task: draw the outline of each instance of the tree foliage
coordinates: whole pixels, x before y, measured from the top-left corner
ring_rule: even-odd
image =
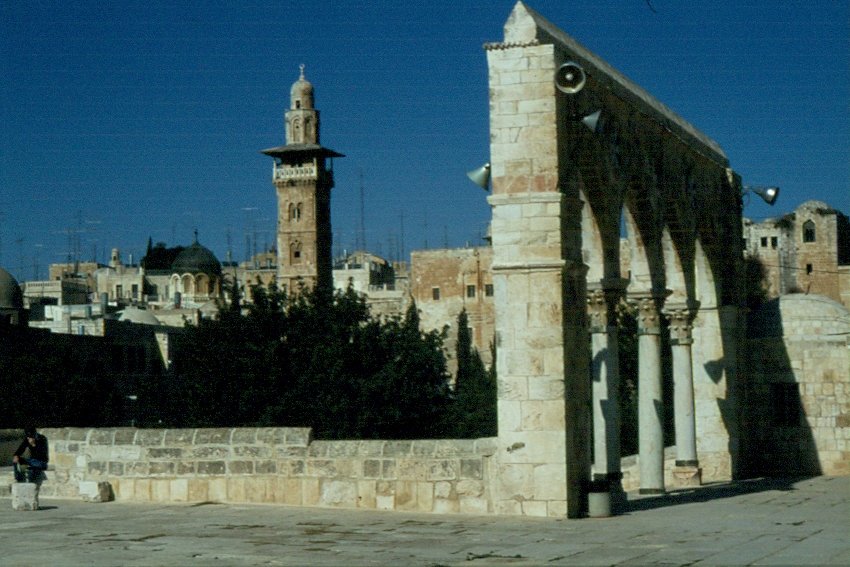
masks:
[[[383,320],[372,318],[364,298],[351,288],[331,294],[305,289],[290,297],[274,289],[267,291],[258,286],[252,290],[253,302],[244,314],[238,309],[223,309],[218,320],[204,320],[189,330],[180,342],[171,395],[168,421],[181,426],[257,425],[310,426],[318,438],[427,438],[445,435],[445,414],[451,404],[445,358],[442,351],[443,335],[436,332],[421,333],[415,304],[411,305],[405,316]]]
[[[452,430],[455,437],[464,438],[472,438],[497,435],[497,399],[495,371],[487,372],[479,354],[472,344],[472,338],[468,325],[468,316],[464,308],[459,315],[457,321],[458,330],[457,347],[457,370]],[[495,351],[493,358],[495,362]]]

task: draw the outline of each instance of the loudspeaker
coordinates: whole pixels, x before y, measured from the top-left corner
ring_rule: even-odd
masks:
[[[573,61],[568,61],[559,67],[555,75],[555,83],[557,88],[562,92],[569,94],[576,94],[584,87],[586,80],[586,75],[582,67]]]

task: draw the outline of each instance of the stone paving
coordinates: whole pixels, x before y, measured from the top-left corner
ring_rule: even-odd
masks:
[[[490,565],[850,565],[850,477],[819,477],[795,481],[763,480],[710,485],[654,497],[631,495],[626,513],[612,518],[573,520],[483,516],[418,514],[263,505],[88,503],[77,500],[41,499],[41,510],[12,512],[9,498],[0,499],[9,512],[0,516],[2,565],[410,565],[415,566]]]

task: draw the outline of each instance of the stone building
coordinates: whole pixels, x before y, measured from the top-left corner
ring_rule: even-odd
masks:
[[[847,216],[820,201],[812,200],[803,203],[792,212],[779,218],[771,218],[758,223],[744,218],[743,227],[744,247],[747,254],[760,259],[766,269],[770,296],[774,297],[789,293],[811,293],[826,296],[850,309],[850,223]]]
[[[261,152],[274,158],[273,179],[278,199],[277,245],[278,287],[283,290],[297,290],[299,285],[317,286],[332,289],[332,237],[330,211],[331,190],[334,185],[333,158],[344,156],[319,144],[320,135],[319,112],[314,106],[314,88],[305,78],[302,64],[300,77],[291,87],[289,108],[285,113],[286,145],[266,149]]]
[[[449,331],[445,345],[452,374],[457,370],[454,358],[458,333],[457,324],[458,317],[462,310],[466,310],[473,343],[487,367],[492,363],[491,346],[494,338],[495,314],[492,263],[492,249],[487,246],[473,248],[421,250],[411,252],[411,284],[410,293],[420,312],[420,321],[423,329],[441,329],[446,325]]]

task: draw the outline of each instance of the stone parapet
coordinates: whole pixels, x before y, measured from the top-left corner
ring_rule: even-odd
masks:
[[[442,513],[492,513],[489,485],[491,456],[495,450],[494,439],[456,440],[382,440],[314,441],[308,428],[137,429],[133,428],[91,429],[43,429],[50,442],[52,471],[41,492],[46,497],[79,497],[80,482],[109,482],[117,500],[173,502],[265,502],[305,506],[360,508]]]

